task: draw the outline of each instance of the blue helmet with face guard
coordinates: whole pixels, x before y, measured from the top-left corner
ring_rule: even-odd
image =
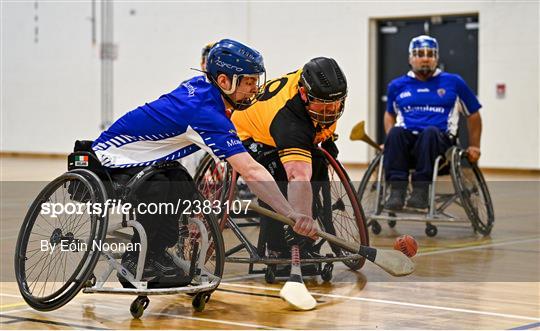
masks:
[[[243,78],[248,77],[256,78],[258,85],[264,83],[265,79],[265,69],[262,55],[257,51],[237,41],[229,39],[223,39],[216,43],[209,52],[206,66],[209,79],[218,87],[227,101],[237,109],[245,109],[256,101],[257,95],[238,101],[233,101],[229,95],[233,94]],[[225,74],[232,82],[230,89],[226,90],[221,87],[217,84],[217,79],[220,74]]]
[[[426,35],[421,35],[416,37],[415,37],[410,41],[409,48],[409,55],[412,55],[414,50],[421,49],[430,49],[434,50],[438,55],[439,49],[438,41],[434,38]]]

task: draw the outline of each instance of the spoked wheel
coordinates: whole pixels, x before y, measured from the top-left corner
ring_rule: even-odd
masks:
[[[193,193],[192,202],[189,209],[184,210],[180,221],[181,223],[179,241],[176,247],[177,254],[181,259],[190,263],[190,265],[198,262],[202,250],[206,248],[206,254],[203,265],[204,271],[208,274],[221,278],[223,273],[225,257],[223,236],[216,220],[216,214],[212,213],[212,209],[204,208],[205,197],[197,191]]]
[[[20,292],[27,303],[35,309],[43,311],[54,310],[68,303],[79,291],[91,276],[100,254],[98,249],[106,234],[108,219],[107,213],[96,213],[92,206],[104,205],[107,198],[105,189],[100,179],[94,174],[86,170],[73,170],[62,175],[51,182],[37,196],[26,215],[17,239],[15,258],[15,273]],[[59,211],[62,206],[65,212],[56,214],[51,212]]]
[[[378,172],[380,164],[383,155],[379,153],[370,163],[362,179],[357,192],[358,197],[365,213],[368,217],[371,215],[377,215],[381,213],[385,199],[384,192],[385,183],[384,180],[384,176],[382,176],[382,182],[379,184],[378,177]],[[374,233],[377,234],[374,227],[372,228]]]
[[[227,214],[227,206],[222,205],[227,201],[231,201],[233,197],[234,191],[230,185],[236,181],[232,180],[233,173],[232,169],[227,162],[224,161],[216,162],[211,155],[207,154],[203,159],[200,164],[195,175],[194,179],[198,189],[205,199],[212,202],[219,201],[219,205],[223,206],[220,213],[216,216],[221,229],[224,229],[228,215]]]
[[[340,163],[325,151],[321,149],[324,155],[328,165],[328,181],[322,181],[320,184],[320,189],[314,192],[314,214],[325,231],[334,235],[344,240],[357,243],[365,246],[369,246],[369,239],[364,214],[360,203],[348,176]],[[353,270],[359,270],[364,264],[366,259],[362,258],[357,260],[345,260],[343,263]],[[340,257],[351,254],[334,245],[330,244],[333,252]]]
[[[494,212],[492,202],[488,188],[484,178],[480,170],[476,164],[471,164],[468,160],[464,152],[455,147],[451,153],[452,158],[451,175],[454,186],[459,196],[465,211],[475,231],[485,236],[490,234],[494,221]]]

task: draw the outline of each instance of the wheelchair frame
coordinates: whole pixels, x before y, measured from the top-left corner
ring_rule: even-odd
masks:
[[[265,247],[260,245],[262,236],[260,232],[257,246],[252,243],[241,230],[241,227],[261,225],[258,221],[252,220],[259,215],[250,211],[240,215],[229,215],[224,213],[220,219],[220,229],[230,228],[240,243],[225,252],[225,261],[232,263],[241,263],[249,265],[248,274],[265,274],[265,280],[269,283],[274,283],[276,277],[288,277],[289,274],[277,274],[277,265],[290,265],[291,259],[265,257]],[[303,265],[315,265],[311,272],[302,272],[306,276],[321,275],[324,281],[330,281],[332,277],[333,262],[342,262],[354,271],[361,268],[365,262],[364,258],[357,254],[350,254],[343,256],[343,251],[339,248],[331,246],[333,253],[320,258],[302,259]],[[328,167],[334,170],[344,187],[351,202],[361,244],[369,246],[369,236],[363,210],[348,176],[341,164],[326,151],[319,147],[328,163]],[[232,169],[222,162],[220,177],[227,176],[218,180],[223,185],[218,195],[222,202],[234,200],[238,174]],[[199,186],[204,184],[206,170],[213,165],[216,165],[209,154],[201,162],[194,180]],[[314,203],[315,207],[324,209],[325,202],[320,201],[321,196],[314,196]],[[318,217],[319,224],[328,232],[335,234],[335,229],[326,229],[328,225],[323,224],[322,217]],[[231,255],[244,250],[248,253],[249,257],[235,257]],[[314,246],[319,248],[325,244],[326,240],[321,240]],[[341,207],[331,201],[333,205],[327,206],[334,210]],[[267,268],[256,269],[255,264],[264,264]],[[248,221],[245,223],[239,223],[234,220],[240,218]],[[331,196],[331,192],[326,191],[327,195]],[[321,195],[325,188],[321,187]]]
[[[159,295],[183,293],[193,294],[192,304],[196,311],[202,311],[211,294],[220,284],[224,263],[224,247],[222,234],[215,219],[209,215],[203,214],[206,222],[212,223],[209,230],[201,220],[189,218],[188,223],[196,226],[201,236],[201,248],[196,242],[191,253],[191,263],[178,257],[170,247],[167,252],[177,266],[185,270],[192,277],[191,284],[186,286],[166,288],[148,288],[147,281],[141,281],[146,257],[147,237],[143,226],[134,219],[134,211],[130,210],[128,219],[123,213],[121,222],[108,226],[108,212],[102,217],[94,215],[89,217],[98,229],[93,228],[93,236],[88,240],[99,240],[103,242],[107,235],[116,243],[130,240],[131,236],[118,230],[131,226],[139,234],[141,246],[136,273],[132,274],[117,261],[123,254],[93,250],[85,253],[75,272],[61,289],[66,288],[63,292],[59,290],[43,298],[35,296],[31,293],[27,282],[25,265],[28,241],[32,233],[27,231],[32,229],[41,209],[41,204],[62,186],[68,184],[74,178],[84,179],[91,189],[89,193],[95,201],[108,201],[108,195],[104,183],[95,172],[82,168],[76,168],[65,173],[47,185],[34,201],[26,216],[19,234],[15,255],[15,271],[20,292],[27,303],[35,309],[45,311],[57,309],[70,301],[82,288],[84,293],[101,293],[130,294],[138,296],[129,307],[133,318],[140,318],[149,303],[148,295]],[[118,201],[132,202],[133,194],[139,186],[152,176],[165,170],[174,168],[183,169],[178,162],[173,161],[160,164],[148,166],[130,179],[127,184],[121,186],[110,181],[111,190],[118,195]],[[124,288],[106,287],[105,284],[114,270],[119,273],[136,288]],[[220,275],[216,275],[205,269],[210,237],[208,231],[212,231],[213,246],[216,256],[216,270]],[[94,270],[98,261],[106,261],[107,267],[98,277],[94,276]],[[84,155],[99,161],[89,152],[76,152],[71,155]],[[62,234],[62,229],[56,228],[52,233],[56,232],[63,237],[69,236]],[[106,172],[109,180],[110,176],[103,167],[101,171]],[[43,197],[49,192],[49,197]],[[81,239],[71,238],[76,241]]]
[[[430,237],[436,236],[438,229],[433,223],[445,223],[453,225],[471,223],[475,231],[485,235],[490,233],[494,220],[494,214],[490,195],[481,172],[475,164],[471,165],[483,195],[486,201],[488,218],[487,223],[484,227],[479,226],[477,218],[469,200],[471,192],[467,192],[458,174],[461,170],[460,161],[467,156],[465,151],[453,145],[444,155],[440,155],[435,159],[432,181],[429,187],[429,203],[427,213],[413,208],[405,208],[401,211],[386,210],[384,206],[387,186],[383,177],[383,154],[379,152],[369,166],[364,175],[358,190],[358,198],[362,201],[368,185],[374,185],[370,181],[373,171],[377,170],[377,178],[375,194],[375,211],[367,216],[369,225],[374,234],[379,234],[382,228],[378,221],[387,221],[389,226],[393,228],[397,222],[426,222],[425,234]],[[447,163],[450,167],[450,172],[454,189],[454,194],[436,194],[439,171]],[[465,220],[453,215],[446,210],[454,202],[464,209],[469,219]]]

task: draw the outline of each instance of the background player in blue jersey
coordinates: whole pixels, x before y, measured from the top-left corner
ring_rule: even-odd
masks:
[[[104,166],[110,168],[114,181],[126,181],[146,166],[166,161],[174,161],[201,149],[220,159],[226,159],[236,171],[240,173],[255,194],[278,212],[296,220],[294,230],[303,235],[314,236],[317,227],[312,218],[296,212],[282,195],[271,175],[247,153],[237,135],[235,129],[226,112],[227,108],[244,109],[255,102],[260,82],[264,82],[265,69],[262,56],[256,51],[236,41],[225,39],[213,46],[208,56],[206,75],[198,76],[183,82],[173,91],[122,116],[95,140],[92,147],[96,155]],[[150,215],[138,215],[137,220],[144,226],[148,239],[148,249],[143,278],[157,284],[174,283],[184,276],[165,252],[166,248],[174,245],[178,238],[178,215]],[[185,172],[174,169],[167,173],[154,176],[136,194],[141,203],[176,202],[186,195],[180,182],[187,180]],[[130,271],[135,271],[138,253],[128,252],[122,257],[122,264]],[[139,239],[134,235],[134,242]]]
[[[439,49],[437,39],[423,35],[412,39],[409,46],[409,62],[412,70],[391,82],[388,87],[387,109],[384,116],[384,123],[387,136],[384,147],[384,168],[387,182],[391,184],[391,193],[384,207],[391,210],[400,210],[404,207],[410,167],[415,169],[412,178],[413,191],[407,202],[408,207],[424,209],[428,207],[428,188],[432,178],[434,162],[437,156],[442,154],[454,143],[458,128],[459,112],[463,113],[467,118],[469,137],[468,157],[471,162],[477,162],[480,156],[481,118],[478,110],[482,107],[473,92],[459,75],[442,72],[437,66],[439,58]]]

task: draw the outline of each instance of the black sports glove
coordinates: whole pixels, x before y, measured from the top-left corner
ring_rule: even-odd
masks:
[[[321,143],[321,147],[329,153],[333,158],[337,159],[339,152],[338,148],[335,143],[333,139],[334,138],[330,138]]]
[[[285,232],[285,239],[287,243],[288,246],[291,247],[294,245],[298,245],[300,249],[312,247],[315,242],[314,240],[308,237],[303,236],[297,233],[293,230],[291,226],[287,226]]]

